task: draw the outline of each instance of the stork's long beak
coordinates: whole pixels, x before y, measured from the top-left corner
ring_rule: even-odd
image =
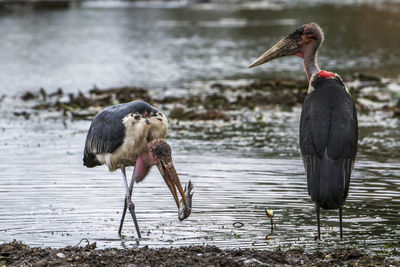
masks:
[[[298,50],[300,46],[297,40],[293,39],[288,36],[280,41],[264,53],[252,63],[249,67],[250,68],[263,64],[277,58],[289,55],[294,55]]]
[[[187,218],[191,214],[192,204],[192,199],[193,193],[191,192],[193,187],[190,180],[186,188],[186,185],[184,191],[183,189],[179,177],[173,164],[172,158],[170,156],[165,159],[157,161],[157,166],[161,174],[169,188],[173,196],[178,208],[178,216],[179,220],[183,220]],[[182,198],[180,202],[177,194],[177,188]]]

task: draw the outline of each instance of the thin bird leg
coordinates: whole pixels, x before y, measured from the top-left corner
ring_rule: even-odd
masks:
[[[131,214],[133,220],[135,224],[136,229],[138,236],[138,238],[141,238],[141,236],[138,224],[136,217],[134,204],[132,203],[131,198],[130,189],[128,186],[125,168],[121,168],[122,173],[126,191],[126,201],[129,210]],[[122,229],[122,225],[120,225],[121,231]],[[132,188],[133,190],[133,185]]]
[[[342,225],[342,206],[339,207],[339,211],[340,227],[340,239],[343,240],[343,236]]]
[[[318,205],[316,203],[315,205],[315,210],[317,214],[317,222],[318,236],[318,240],[322,239],[320,237],[320,209]]]
[[[127,200],[125,196],[124,201],[124,206],[122,214],[122,216],[118,232],[119,235],[121,236],[123,225],[125,219],[126,213],[128,206]],[[132,194],[134,183],[134,172],[133,172],[131,180],[129,187],[129,194],[131,200]]]

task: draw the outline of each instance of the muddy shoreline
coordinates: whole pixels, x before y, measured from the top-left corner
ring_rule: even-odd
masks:
[[[243,249],[223,250],[214,246],[189,246],[189,247],[152,249],[148,248],[122,249],[109,248],[105,249],[96,249],[96,243],[88,244],[83,247],[68,247],[56,249],[48,248],[34,248],[17,241],[0,245],[0,266],[264,266],[268,265],[281,266],[293,265],[298,266],[308,266],[312,265],[325,266],[339,265],[354,266],[400,266],[399,253],[395,248],[389,252],[384,250],[374,255],[352,248],[343,249],[326,252],[319,251],[310,253],[300,248],[282,251],[278,248],[274,250],[265,250]]]

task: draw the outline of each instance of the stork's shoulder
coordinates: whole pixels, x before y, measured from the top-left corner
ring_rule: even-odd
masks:
[[[157,110],[158,111],[154,111],[147,113],[134,112],[126,114],[122,119],[122,122],[126,130],[129,131],[134,128],[135,128],[137,132],[137,129],[140,129],[145,128],[149,130],[162,129],[164,133],[164,130],[166,135],[168,121],[166,117],[162,113]],[[159,138],[163,138],[161,137],[156,137]]]
[[[315,91],[316,90],[324,88],[337,89],[342,89],[349,93],[349,92],[343,81],[340,76],[336,73],[330,72],[324,70],[320,70],[317,74],[312,75],[309,84],[309,86],[307,94],[309,94]]]
[[[107,108],[98,113],[99,114],[95,117],[111,117],[114,119],[121,119],[125,117],[126,115],[134,113],[142,115],[148,114],[155,113],[159,111],[158,109],[145,102],[141,100],[136,100],[131,102],[120,104],[115,105]]]
[[[125,105],[125,108],[131,113],[147,114],[154,113],[158,112],[159,110],[153,106],[141,100],[137,100],[121,105]]]
[[[158,109],[141,100],[136,100],[131,102],[112,106],[100,111],[94,118],[89,129],[86,142],[86,148],[93,153],[113,152],[123,142],[125,135],[125,130],[128,124],[132,125],[139,120],[146,122],[150,117],[153,120],[160,121],[156,118],[160,118],[165,125],[167,119],[158,110]],[[93,147],[95,143],[96,148]]]
[[[106,163],[110,170],[114,170],[120,167],[118,163],[122,158],[125,166],[130,166],[135,164],[136,158],[131,154],[137,151],[137,155],[146,148],[147,142],[157,138],[165,139],[167,131],[167,118],[156,108],[143,101],[137,100],[128,103],[115,105],[105,109],[98,113],[93,120],[89,129],[86,141],[84,155],[84,164],[87,166],[94,166]]]

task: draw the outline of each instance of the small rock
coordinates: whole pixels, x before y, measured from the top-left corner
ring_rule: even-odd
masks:
[[[25,119],[29,119],[30,118],[30,114],[26,111],[19,111],[21,112],[16,111],[12,113],[16,116],[21,116],[25,118]]]
[[[65,258],[66,257],[65,254],[64,254],[61,252],[60,252],[55,255],[60,258]]]
[[[247,259],[243,261],[243,264],[246,265],[250,265],[254,266],[255,265],[259,265],[263,266],[266,264],[257,259],[253,258],[254,259]]]
[[[29,92],[27,92],[20,97],[25,101],[32,100],[32,99],[36,99],[37,97],[37,95],[33,94],[34,93],[27,91]]]

